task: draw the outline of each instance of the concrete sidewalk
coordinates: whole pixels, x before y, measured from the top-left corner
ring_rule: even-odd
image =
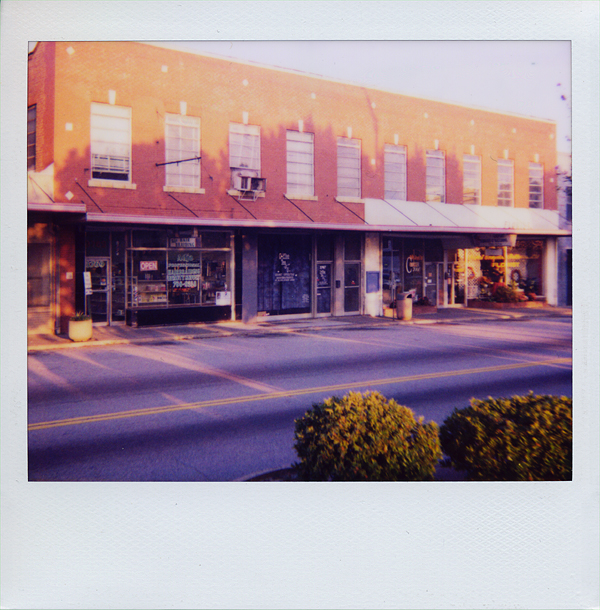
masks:
[[[126,344],[139,345],[191,340],[238,335],[242,336],[260,333],[283,333],[324,330],[328,329],[345,330],[379,328],[388,326],[428,324],[464,324],[503,320],[525,320],[542,317],[572,317],[572,308],[545,307],[538,309],[520,309],[492,310],[468,308],[452,308],[438,309],[435,313],[415,314],[411,321],[403,321],[386,317],[352,316],[304,319],[294,320],[278,320],[274,318],[264,318],[249,324],[236,321],[168,326],[161,326],[134,328],[125,325],[113,326],[95,326],[92,340],[85,342],[73,342],[64,335],[28,335],[28,353],[60,349],[67,349]]]

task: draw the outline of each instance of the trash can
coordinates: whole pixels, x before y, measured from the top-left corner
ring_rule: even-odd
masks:
[[[397,317],[399,320],[403,320],[407,321],[412,319],[412,308],[413,296],[412,292],[400,292],[397,296],[396,302],[397,312]]]

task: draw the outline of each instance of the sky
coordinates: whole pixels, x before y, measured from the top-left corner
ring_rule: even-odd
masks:
[[[162,43],[169,46],[306,72],[339,80],[419,97],[552,120],[557,123],[557,150],[570,153],[571,123],[571,45],[569,41],[271,41],[232,41],[188,42]]]

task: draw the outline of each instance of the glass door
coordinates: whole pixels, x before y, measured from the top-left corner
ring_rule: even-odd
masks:
[[[360,313],[361,277],[361,236],[358,234],[345,235],[344,246],[344,313]]]
[[[332,310],[332,280],[334,243],[332,237],[328,235],[318,235],[316,239],[316,269],[315,273],[316,281],[316,315],[330,315]]]
[[[121,323],[125,321],[125,232],[113,232],[111,235],[111,250],[112,254],[111,275],[111,292],[110,301],[111,323]]]
[[[86,271],[90,272],[92,293],[88,298],[88,312],[92,317],[92,322],[100,324],[108,324],[110,317],[109,309],[110,307],[110,289],[111,285],[110,276],[110,259],[102,257],[86,257]]]
[[[439,262],[425,263],[425,296],[427,300],[426,304],[438,307],[443,306],[444,302],[444,288],[445,284],[444,279],[444,264]]]

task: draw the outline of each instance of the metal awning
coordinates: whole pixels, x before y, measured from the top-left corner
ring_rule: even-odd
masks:
[[[86,213],[86,206],[82,203],[56,202],[54,198],[54,164],[52,164],[40,172],[28,171],[27,178],[27,208],[29,211]]]
[[[365,199],[365,220],[371,227],[375,227],[379,230],[396,231],[427,231],[439,233],[475,233],[558,235],[567,235],[571,233],[560,228],[558,211],[526,208],[447,204],[374,199]]]

